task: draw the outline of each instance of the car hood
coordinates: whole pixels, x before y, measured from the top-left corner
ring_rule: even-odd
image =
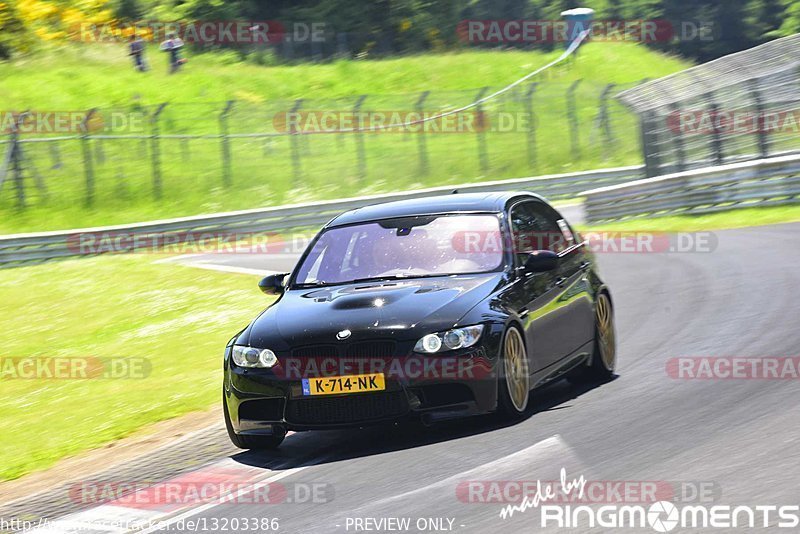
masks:
[[[286,350],[294,346],[321,343],[337,343],[336,334],[344,330],[351,331],[349,341],[389,337],[400,340],[417,338],[431,332],[445,330],[453,326],[471,309],[494,292],[502,281],[502,272],[476,275],[464,275],[396,281],[374,282],[310,289],[296,289],[285,292],[280,299],[255,320],[245,333],[247,341],[251,346],[271,348],[275,350]]]

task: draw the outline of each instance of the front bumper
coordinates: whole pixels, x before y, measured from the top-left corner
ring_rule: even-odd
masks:
[[[235,366],[227,356],[225,366],[224,390],[231,423],[236,434],[270,434],[277,427],[296,430],[327,429],[368,425],[417,418],[430,422],[490,412],[497,408],[497,372],[499,348],[502,328],[499,336],[488,330],[477,346],[461,351],[453,351],[439,355],[423,355],[412,353],[413,343],[397,343],[397,354],[386,358],[326,358],[296,362],[291,354],[278,354],[279,364],[271,369],[248,369]],[[384,371],[386,387],[385,391],[330,395],[303,395],[302,378],[342,375]]]

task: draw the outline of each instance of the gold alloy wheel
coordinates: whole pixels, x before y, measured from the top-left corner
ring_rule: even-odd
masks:
[[[598,345],[601,360],[605,368],[609,371],[614,371],[616,360],[616,346],[613,319],[613,314],[610,302],[606,294],[602,293],[597,297],[596,308],[596,320],[598,340]]]
[[[512,327],[507,330],[505,339],[504,360],[505,380],[511,402],[516,410],[520,412],[524,411],[527,405],[529,396],[529,370],[527,357],[523,341],[518,329]]]

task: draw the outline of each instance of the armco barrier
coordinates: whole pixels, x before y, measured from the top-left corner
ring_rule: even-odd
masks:
[[[573,198],[592,186],[617,184],[637,179],[643,175],[643,166],[632,166],[575,173],[447,186],[410,191],[292,205],[180,218],[135,224],[61,231],[0,236],[0,267],[10,267],[56,259],[86,255],[73,246],[78,235],[89,232],[117,233],[142,238],[143,243],[154,236],[164,241],[171,235],[193,232],[238,233],[284,231],[295,228],[318,227],[343,211],[381,202],[409,199],[450,193],[454,190],[464,193],[506,190],[528,190],[553,199]]]
[[[800,155],[791,155],[693,170],[593,189],[582,193],[587,222],[611,221],[632,218],[715,212],[737,208],[781,205],[800,202]]]

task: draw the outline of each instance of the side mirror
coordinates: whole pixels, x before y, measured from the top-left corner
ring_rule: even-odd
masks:
[[[273,274],[265,277],[259,281],[258,285],[262,292],[269,295],[276,295],[282,293],[284,288],[283,286],[283,282],[288,273],[282,273],[280,274]]]
[[[537,250],[529,253],[524,265],[525,270],[528,272],[544,272],[553,270],[557,268],[559,259],[558,255],[550,250]]]

